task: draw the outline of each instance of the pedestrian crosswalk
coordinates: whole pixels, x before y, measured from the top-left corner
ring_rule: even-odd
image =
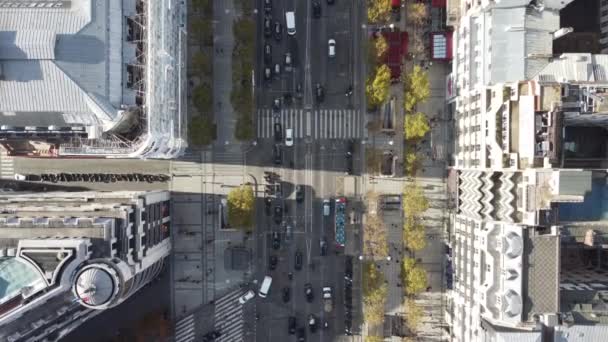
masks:
[[[9,156],[6,151],[5,149],[0,147],[0,178],[14,178],[14,174],[15,174],[14,170],[13,157]]]
[[[195,340],[196,333],[195,330],[195,324],[194,315],[192,314],[177,322],[175,326],[175,342],[191,342]]]
[[[293,133],[295,138],[300,138],[309,137],[315,139],[345,139],[360,138],[363,133],[363,129],[359,110],[341,109],[317,109],[313,110],[299,109],[284,109],[280,113],[274,114],[271,109],[259,109],[257,113],[257,134],[259,138],[270,138],[274,136],[274,123],[281,123],[282,129],[293,128]]]
[[[232,342],[243,341],[244,329],[243,305],[239,303],[238,299],[245,291],[239,289],[231,292],[215,301],[215,330],[221,332],[221,336],[215,340],[221,342]]]

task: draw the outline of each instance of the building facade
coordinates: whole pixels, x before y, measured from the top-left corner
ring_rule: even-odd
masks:
[[[171,249],[170,216],[170,194],[164,191],[142,192],[126,192],[56,192],[6,195],[0,196],[0,275],[3,290],[0,299],[0,339],[4,341],[56,341],[82,323],[104,310],[119,305],[160,274]]]

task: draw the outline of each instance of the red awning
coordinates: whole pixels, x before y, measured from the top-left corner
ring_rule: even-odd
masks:
[[[431,34],[431,55],[433,60],[452,60],[452,31],[446,32],[436,32]]]
[[[438,8],[442,7],[446,7],[446,0],[432,0],[431,4],[433,8],[434,7]]]

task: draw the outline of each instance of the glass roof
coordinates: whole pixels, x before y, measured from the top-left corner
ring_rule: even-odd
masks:
[[[35,290],[45,287],[46,282],[42,276],[30,265],[14,257],[5,257],[0,259],[0,304],[18,295],[24,287],[31,287]]]

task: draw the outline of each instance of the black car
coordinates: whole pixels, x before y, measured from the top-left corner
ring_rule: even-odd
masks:
[[[203,336],[201,341],[203,342],[207,342],[214,341],[218,338],[222,336],[222,333],[219,331],[211,331]]]
[[[317,326],[317,318],[313,315],[315,314],[310,314],[308,318],[308,323],[311,333],[312,333],[316,332]]]
[[[270,37],[272,34],[272,20],[269,18],[265,18],[264,21],[264,36],[266,37]]]
[[[353,155],[354,145],[352,141],[347,142],[346,157],[346,174],[350,175],[351,173],[352,175],[353,167]]]
[[[282,37],[282,26],[280,22],[279,21],[275,21],[274,28],[274,34],[275,40],[280,41],[281,41]]]
[[[275,98],[272,105],[273,112],[276,114],[280,113],[281,107],[281,98]]]
[[[269,269],[271,270],[275,270],[278,262],[278,259],[276,255],[273,255],[269,256]]]
[[[300,270],[302,269],[303,257],[302,253],[300,251],[296,251],[295,256],[295,265],[294,265],[296,270]]]
[[[274,222],[278,224],[280,224],[282,221],[283,212],[283,208],[280,206],[276,206],[274,210]]]
[[[271,45],[267,44],[265,44],[264,49],[264,60],[266,64],[271,64],[272,58],[272,49]]]
[[[317,1],[313,1],[312,4],[313,12],[313,16],[316,18],[320,18],[321,16],[321,6],[319,2]]]
[[[310,283],[306,283],[304,287],[305,287],[305,294],[307,302],[311,303],[314,299],[314,295],[312,286]]]
[[[282,142],[283,137],[282,134],[283,131],[282,126],[280,123],[275,123],[274,126],[274,138],[275,142],[279,143]]]
[[[277,232],[273,232],[272,235],[272,245],[273,249],[277,250],[280,249],[280,234]]]
[[[327,0],[327,4],[330,5],[334,4],[335,0]]]
[[[297,331],[297,336],[298,342],[304,342],[305,340],[306,333],[304,328],[299,328]]]
[[[272,199],[269,197],[265,197],[264,202],[265,208],[265,212],[267,216],[270,216],[271,214]]]
[[[272,5],[271,0],[264,0],[264,10],[266,14],[270,14],[272,10]]]
[[[295,334],[296,330],[296,317],[292,316],[291,315],[288,319],[288,328],[289,334]]]
[[[325,237],[324,237],[320,239],[320,248],[321,256],[326,256],[327,254],[327,242]]]
[[[324,89],[322,85],[320,84],[316,84],[316,86],[315,93],[317,102],[319,102],[319,103],[324,101]]]
[[[345,279],[351,281],[352,281],[353,271],[353,265],[352,258],[351,256],[347,256],[345,262]]]
[[[282,164],[282,156],[280,148],[278,145],[275,145],[273,151],[273,160],[276,166]]]
[[[288,287],[284,287],[282,290],[282,301],[286,303],[290,301],[291,294],[290,292],[290,288]]]
[[[303,201],[305,193],[304,192],[304,187],[301,185],[296,185],[295,191],[296,201],[297,202],[299,203]]]

